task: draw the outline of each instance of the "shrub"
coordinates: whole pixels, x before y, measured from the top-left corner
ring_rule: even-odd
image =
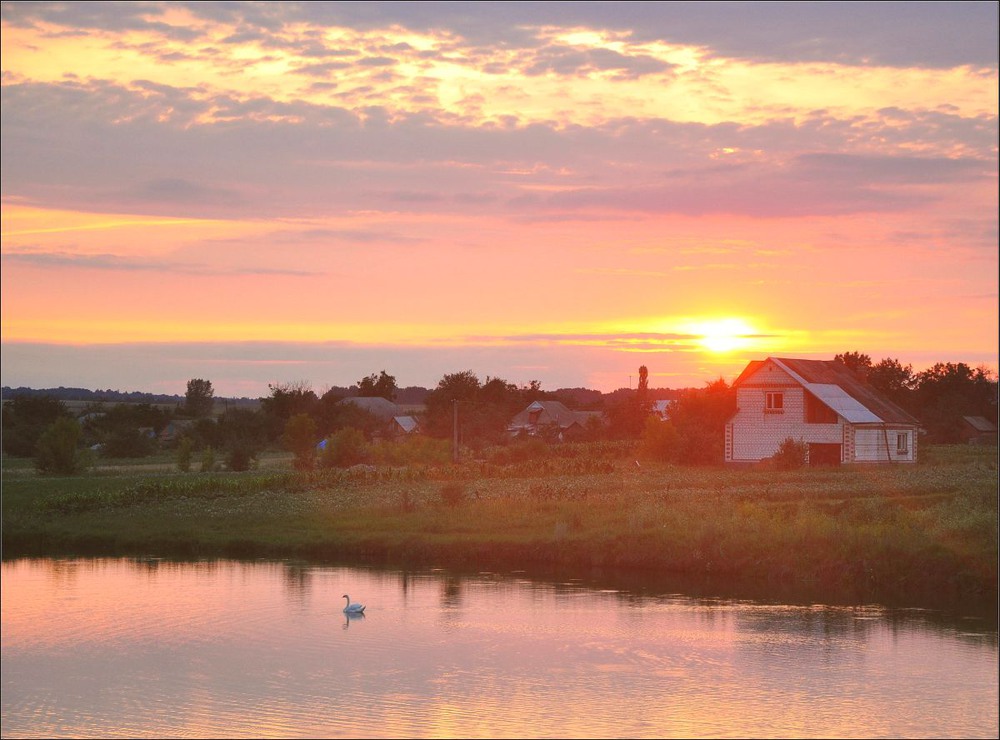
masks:
[[[75,420],[63,417],[56,420],[43,432],[38,441],[36,449],[36,467],[39,472],[50,474],[72,474],[80,472],[86,467],[85,458],[77,446],[82,433],[79,425]]]
[[[680,450],[680,437],[674,425],[669,421],[662,421],[650,415],[645,422],[638,454],[642,459],[670,462],[676,461]]]
[[[790,470],[803,467],[806,463],[808,447],[806,443],[800,440],[796,441],[789,437],[784,440],[780,445],[778,451],[772,456],[772,460],[776,468],[780,470]]]
[[[363,433],[355,428],[347,427],[336,432],[327,438],[325,447],[320,458],[321,466],[325,468],[346,467],[368,462],[369,458],[368,444]]]
[[[201,463],[201,472],[213,472],[215,468],[215,457],[214,452],[211,446],[206,446],[202,452]]]
[[[286,448],[294,454],[294,467],[299,470],[311,470],[314,466],[316,454],[315,440],[317,427],[316,422],[307,414],[301,413],[293,416],[286,423],[283,436],[283,442]]]
[[[228,451],[226,463],[229,470],[240,472],[249,470],[255,465],[257,454],[249,445],[243,444],[236,444]]]
[[[193,444],[190,437],[184,436],[179,441],[176,454],[176,463],[179,470],[186,473],[190,471],[192,454],[192,448]]]

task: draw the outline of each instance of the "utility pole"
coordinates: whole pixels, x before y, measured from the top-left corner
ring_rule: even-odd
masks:
[[[453,398],[453,462],[457,464],[459,461],[459,437],[458,414],[458,400]]]

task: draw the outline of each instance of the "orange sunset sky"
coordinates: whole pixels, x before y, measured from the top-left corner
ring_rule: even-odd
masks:
[[[268,383],[306,382],[318,392],[385,369],[403,386],[435,386],[444,374],[468,370],[521,384],[538,379],[546,390],[579,385],[607,391],[630,385],[645,364],[653,387],[699,386],[717,377],[732,381],[748,360],[772,355],[827,359],[844,350],[897,359],[919,371],[938,361],[998,367],[998,15],[997,3],[2,3],[2,383],[9,386],[106,388],[183,394],[190,377],[211,379],[217,395],[265,396]]]

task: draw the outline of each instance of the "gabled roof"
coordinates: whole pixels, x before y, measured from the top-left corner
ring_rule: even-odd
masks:
[[[347,397],[338,402],[340,404],[351,404],[372,414],[383,421],[389,421],[395,416],[400,415],[396,404],[382,397]]]
[[[752,361],[734,383],[734,388],[758,370],[767,362],[772,362],[787,373],[823,403],[851,423],[887,423],[919,425],[919,421],[904,410],[858,378],[852,370],[839,361],[811,360],[769,357],[767,361]]]
[[[411,416],[407,416],[396,416],[392,418],[398,426],[407,434],[411,433],[417,430],[419,425],[415,418]]]
[[[963,420],[968,424],[976,431],[982,433],[993,433],[997,432],[997,428],[994,424],[984,417],[980,416],[963,416]]]
[[[589,415],[582,412],[572,411],[559,401],[549,400],[535,400],[513,418],[511,426],[522,426],[530,424],[530,416],[534,411],[539,413],[538,424],[557,424],[561,429],[565,429],[575,424],[583,425]]]

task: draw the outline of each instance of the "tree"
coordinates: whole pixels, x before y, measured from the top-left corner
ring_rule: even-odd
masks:
[[[51,396],[17,396],[2,405],[2,450],[7,454],[20,457],[31,457],[35,455],[38,442],[43,433],[59,418],[73,418],[63,402]]]
[[[997,380],[995,374],[983,367],[974,369],[964,363],[938,363],[916,376],[914,396],[917,414],[927,429],[930,442],[951,443],[959,441],[963,416],[981,416],[995,420],[997,416]]]
[[[706,383],[706,388],[686,390],[671,406],[670,419],[680,438],[677,461],[689,464],[710,464],[722,462],[724,458],[725,425],[736,409],[736,396],[734,390],[722,379]]]
[[[870,368],[867,374],[867,382],[876,390],[888,399],[906,409],[910,408],[913,402],[912,393],[915,381],[912,365],[903,366],[897,359],[885,358]]]
[[[358,390],[358,395],[362,397],[381,397],[391,401],[395,400],[398,390],[395,377],[387,374],[383,369],[378,375],[373,374],[364,378],[357,384]]]
[[[271,393],[270,397],[260,399],[261,410],[264,420],[264,426],[268,441],[277,441],[283,433],[286,424],[294,415],[302,413],[307,414],[315,418],[318,409],[319,399],[315,393],[305,381],[295,383],[267,385]]]
[[[614,437],[624,439],[637,439],[643,434],[647,417],[651,414],[652,402],[648,387],[648,369],[644,365],[639,367],[639,377],[638,388],[634,391],[621,389],[613,394],[611,401],[606,407],[605,412],[610,434]]]
[[[266,442],[264,420],[259,413],[243,408],[231,408],[220,417],[218,423],[219,436],[226,450],[226,462],[231,470],[247,470],[252,466]]]
[[[188,381],[185,397],[185,413],[194,418],[199,418],[211,415],[214,405],[214,391],[210,381],[196,378]]]
[[[440,438],[452,437],[457,402],[457,412],[461,444],[476,447],[505,441],[507,426],[512,417],[526,405],[525,395],[532,392],[531,387],[524,390],[501,378],[487,378],[483,384],[471,370],[444,376],[436,388],[428,394],[425,404],[424,429],[429,435]]]
[[[36,467],[39,472],[45,474],[63,474],[68,475],[80,472],[86,467],[85,457],[78,448],[81,432],[79,424],[71,418],[61,417],[52,423],[41,435],[37,444]]]
[[[315,421],[307,414],[297,414],[287,421],[283,437],[285,448],[294,453],[294,468],[301,470],[310,470],[314,467],[316,452],[316,434],[317,426]]]
[[[835,355],[834,360],[842,363],[854,372],[861,380],[865,380],[869,371],[872,366],[872,361],[869,355],[856,352],[848,352]]]

